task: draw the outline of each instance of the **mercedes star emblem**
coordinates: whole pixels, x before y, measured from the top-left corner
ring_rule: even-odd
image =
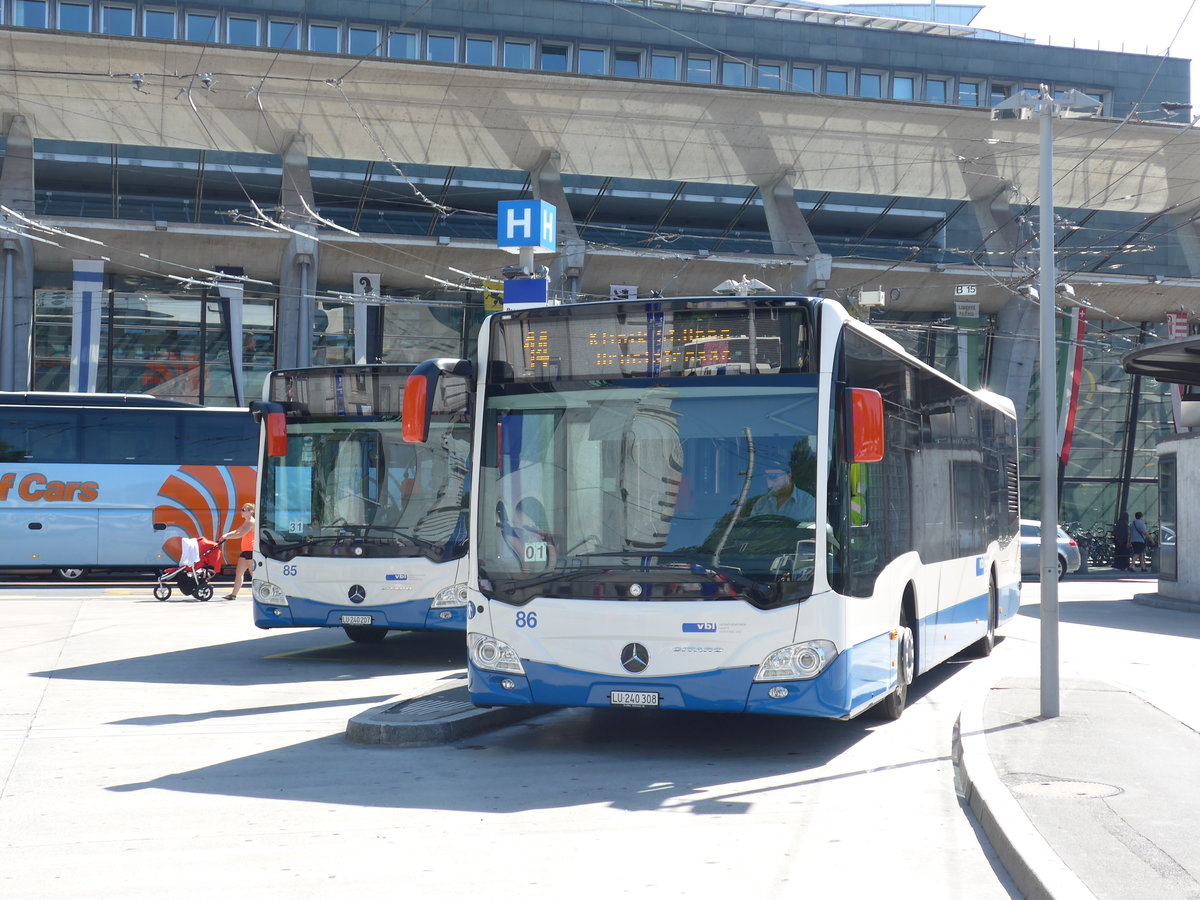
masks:
[[[358,584],[354,584],[349,589],[347,595],[349,600],[353,603],[358,604],[364,602],[366,595],[364,587]]]
[[[626,670],[635,674],[640,673],[647,668],[649,660],[648,650],[642,645],[638,643],[632,643],[625,646],[621,652],[621,663]]]

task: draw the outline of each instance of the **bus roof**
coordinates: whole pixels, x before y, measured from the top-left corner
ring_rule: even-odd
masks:
[[[75,406],[97,406],[110,407],[117,406],[142,407],[203,408],[198,405],[184,401],[162,398],[148,394],[62,392],[14,392],[0,391],[0,405]]]

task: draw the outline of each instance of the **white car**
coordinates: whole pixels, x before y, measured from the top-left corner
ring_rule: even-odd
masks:
[[[1042,523],[1034,520],[1020,519],[1021,575],[1040,575],[1041,568],[1040,563],[1041,541],[1040,528]],[[1066,574],[1078,571],[1082,563],[1080,550],[1076,541],[1072,538],[1059,525],[1057,532],[1058,577],[1060,581]]]

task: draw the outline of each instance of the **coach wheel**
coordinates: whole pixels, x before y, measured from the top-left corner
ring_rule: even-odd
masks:
[[[214,593],[213,588],[210,584],[202,583],[195,588],[194,595],[197,600],[203,601],[207,601],[211,599]]]
[[[156,599],[160,601],[166,601],[171,595],[171,589],[168,585],[162,584],[157,584],[153,590],[153,594]]]
[[[86,570],[82,568],[65,567],[55,569],[55,573],[60,579],[70,581],[78,580],[85,575]]]
[[[913,633],[907,610],[902,610],[897,630],[897,686],[877,707],[879,715],[886,720],[896,720],[900,717],[906,705],[908,688],[915,676],[915,650]]]
[[[987,611],[988,621],[986,634],[968,648],[968,654],[981,658],[990,656],[995,644],[995,632],[998,619],[998,592],[994,582],[989,579],[988,602],[988,607]]]
[[[388,632],[387,628],[376,626],[367,626],[359,625],[357,626],[347,625],[343,627],[345,633],[350,640],[359,643],[377,643],[382,641],[386,636]]]

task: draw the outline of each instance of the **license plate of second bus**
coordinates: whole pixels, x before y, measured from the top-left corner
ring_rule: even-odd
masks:
[[[373,625],[373,617],[366,615],[342,615],[339,622],[343,625]]]
[[[613,691],[610,694],[610,702],[613,706],[636,707],[658,707],[660,696],[657,692]]]

